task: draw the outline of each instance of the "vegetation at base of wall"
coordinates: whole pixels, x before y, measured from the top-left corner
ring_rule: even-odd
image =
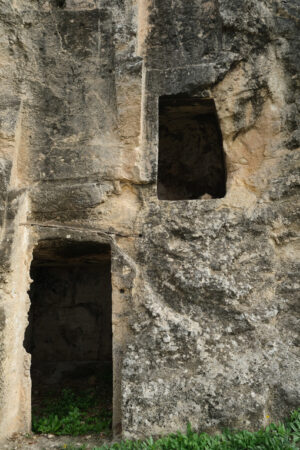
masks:
[[[85,445],[76,446],[72,445],[65,445],[67,444],[63,445],[64,446],[60,448],[63,450],[87,450],[87,446]]]
[[[72,435],[74,436],[91,433],[101,433],[105,436],[109,435],[111,431],[111,412],[107,409],[99,408],[99,398],[95,389],[89,389],[78,395],[70,389],[63,389],[59,396],[50,397],[45,399],[43,406],[33,415],[32,426],[32,430],[37,433],[49,433],[57,435]]]
[[[272,423],[265,428],[255,432],[243,431],[235,431],[225,430],[222,434],[214,435],[209,435],[205,433],[197,433],[192,430],[190,425],[188,425],[186,434],[178,433],[169,435],[156,440],[150,438],[144,441],[125,441],[118,443],[96,447],[93,450],[179,450],[240,450],[295,450],[300,448],[300,408],[291,414],[290,418],[283,423],[276,424]],[[69,450],[78,450],[78,447],[72,446],[66,446],[62,448]],[[80,449],[84,450],[86,446],[81,446]]]

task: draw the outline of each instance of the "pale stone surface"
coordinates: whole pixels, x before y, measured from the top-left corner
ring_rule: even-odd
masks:
[[[54,0],[0,0],[0,208],[1,230],[0,276],[0,437],[30,429],[30,359],[22,345],[27,324],[29,273],[32,250],[41,239],[64,239],[110,243],[112,250],[114,393],[114,427],[126,437],[137,437],[184,429],[188,420],[195,428],[214,430],[226,426],[254,428],[266,424],[266,414],[276,421],[300,404],[299,370],[299,104],[299,8],[297,0],[218,0],[123,0],[68,0],[61,2]],[[185,201],[158,201],[156,193],[158,130],[158,95],[180,94],[214,98],[222,130],[227,170],[227,192],[225,198]]]

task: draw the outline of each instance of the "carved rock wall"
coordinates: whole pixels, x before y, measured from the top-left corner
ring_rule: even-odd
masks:
[[[299,201],[299,7],[296,0],[287,3],[282,0],[190,0],[58,1],[0,0],[0,194],[1,244],[0,269],[0,436],[30,428],[30,359],[23,346],[28,310],[29,269],[33,249],[40,240],[63,239],[109,243],[112,251],[112,300],[114,379],[114,428],[125,436],[136,437],[184,429],[188,420],[195,428],[212,430],[227,426],[253,428],[265,424],[267,415],[277,420],[299,405],[300,390],[299,385],[299,221],[297,205]],[[172,201],[158,200],[156,192],[158,142],[158,97],[172,94],[215,99],[226,156],[227,186],[225,198]]]

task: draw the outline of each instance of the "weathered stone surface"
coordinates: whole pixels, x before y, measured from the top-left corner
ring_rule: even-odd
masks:
[[[69,183],[64,185],[43,186],[32,192],[32,211],[37,212],[42,212],[46,213],[57,212],[68,210],[88,210],[89,208],[93,208],[102,203],[106,200],[108,196],[114,192],[114,187],[112,183],[106,182],[108,183],[91,183],[73,184]]]
[[[299,6],[297,0],[190,0],[99,0],[38,0],[0,0],[0,216],[1,222],[0,289],[0,437],[30,428],[30,358],[23,346],[29,306],[29,270],[33,249],[40,240],[63,239],[109,243],[112,250],[112,307],[114,375],[114,428],[125,436],[136,437],[184,429],[188,420],[195,428],[213,430],[226,426],[253,428],[282,417],[299,404],[299,227]],[[159,201],[156,192],[158,149],[158,96],[173,94],[215,99],[226,157],[227,183],[225,198],[184,201]]]

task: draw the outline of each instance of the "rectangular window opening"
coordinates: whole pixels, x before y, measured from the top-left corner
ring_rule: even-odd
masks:
[[[225,158],[222,141],[222,136],[214,100],[179,96],[164,96],[159,99],[159,144],[157,190],[158,199],[165,200],[203,199],[224,197],[226,192],[226,177]]]
[[[36,418],[33,424],[33,431],[42,431],[36,429],[38,421],[43,415],[58,414],[60,420],[76,407],[82,415],[79,420],[83,428],[83,434],[102,431],[111,428],[112,398],[112,298],[111,275],[111,250],[109,245],[95,242],[79,242],[45,241],[39,244],[34,251],[31,267],[32,282],[29,293],[31,304],[29,315],[29,324],[25,332],[24,346],[27,352],[31,354],[32,404],[32,416]],[[64,434],[72,434],[71,427],[63,429],[67,425],[61,425],[60,431]],[[96,426],[88,428],[85,423],[87,417]],[[54,432],[50,428],[48,432]]]

